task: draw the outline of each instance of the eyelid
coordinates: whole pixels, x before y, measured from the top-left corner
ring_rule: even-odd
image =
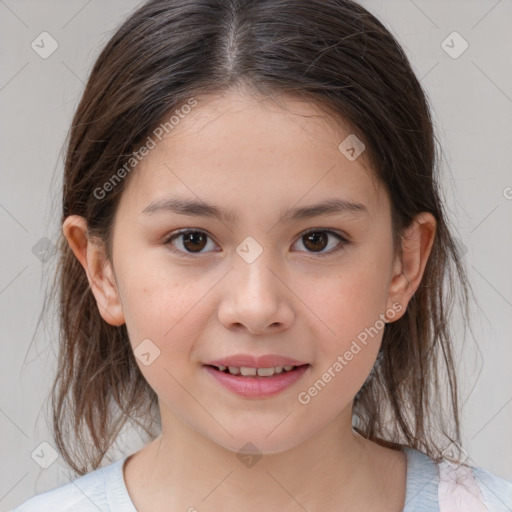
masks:
[[[301,239],[304,236],[312,232],[322,232],[327,233],[332,235],[338,239],[339,243],[335,248],[327,252],[306,252],[306,254],[315,256],[316,257],[326,257],[331,256],[337,253],[345,248],[345,246],[351,243],[349,239],[346,235],[335,229],[327,228],[316,227],[314,228],[310,228],[300,233],[297,241]]]
[[[336,236],[340,237],[340,239],[343,239],[348,242],[348,236],[346,235],[342,232],[332,228],[326,228],[317,227],[313,228],[309,228],[299,234],[299,237],[301,237],[312,232],[324,232],[332,234]]]
[[[198,257],[207,253],[190,253],[182,251],[173,247],[171,242],[178,237],[183,234],[191,232],[197,232],[204,233],[218,245],[214,238],[207,230],[200,228],[184,228],[175,230],[170,233],[164,237],[163,245],[167,246],[170,251],[180,256],[187,257]],[[214,252],[220,252],[219,250]]]

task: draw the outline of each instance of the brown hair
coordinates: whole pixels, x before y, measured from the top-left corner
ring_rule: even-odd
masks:
[[[355,429],[366,438],[389,447],[410,446],[438,459],[451,440],[460,445],[459,401],[452,351],[452,337],[448,322],[456,294],[455,285],[460,283],[464,318],[468,318],[468,283],[456,243],[450,232],[438,189],[438,150],[427,99],[399,43],[375,17],[351,0],[152,0],[143,5],[123,23],[100,54],[92,70],[69,132],[64,174],[62,222],[72,213],[86,218],[90,234],[104,241],[110,257],[112,220],[127,179],[121,180],[100,199],[95,191],[111,178],[164,119],[195,95],[212,94],[246,85],[255,95],[292,94],[322,106],[333,115],[347,122],[365,145],[371,168],[390,196],[395,247],[399,252],[401,235],[419,212],[431,212],[438,223],[435,240],[423,277],[402,318],[386,326],[377,363],[354,401]],[[58,287],[60,339],[57,373],[52,391],[53,426],[56,443],[66,462],[80,475],[98,467],[128,419],[147,429],[157,397],[138,369],[125,327],[108,325],[100,315],[84,271],[63,236],[59,243],[60,259],[53,286]],[[441,404],[442,392],[448,389],[448,411]]]

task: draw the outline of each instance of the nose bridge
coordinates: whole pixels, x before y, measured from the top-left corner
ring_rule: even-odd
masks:
[[[237,254],[233,261],[233,267],[230,273],[219,309],[219,318],[226,327],[236,324],[244,326],[252,332],[261,332],[269,327],[284,326],[289,324],[293,315],[290,303],[287,299],[286,288],[278,277],[280,266],[271,249],[265,248],[253,239],[242,242],[237,249]]]
[[[272,300],[276,293],[279,293],[277,279],[275,275],[276,270],[270,271],[275,267],[279,267],[278,262],[273,258],[272,251],[268,246],[264,247],[252,237],[247,237],[236,249],[238,257],[235,259],[233,264],[235,273],[234,277],[235,281],[234,287],[243,293],[248,293],[254,300],[263,299],[265,295],[267,300]]]

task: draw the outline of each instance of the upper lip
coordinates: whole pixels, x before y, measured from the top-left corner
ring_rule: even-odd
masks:
[[[300,366],[309,363],[302,362],[288,357],[272,354],[257,356],[246,354],[237,354],[228,356],[205,363],[206,365],[219,366],[245,367],[254,368],[261,368],[283,366],[287,365],[292,366]]]

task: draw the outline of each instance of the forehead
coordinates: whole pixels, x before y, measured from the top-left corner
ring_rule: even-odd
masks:
[[[131,174],[121,199],[121,206],[141,211],[150,203],[174,195],[229,206],[230,212],[252,208],[252,212],[275,210],[298,203],[308,203],[335,196],[366,204],[370,214],[376,216],[387,205],[384,191],[376,179],[364,152],[354,161],[349,160],[339,149],[340,143],[353,133],[348,125],[326,114],[317,104],[289,96],[279,96],[263,99],[235,92],[210,96],[196,97],[196,106],[179,116],[171,131],[156,143]]]

